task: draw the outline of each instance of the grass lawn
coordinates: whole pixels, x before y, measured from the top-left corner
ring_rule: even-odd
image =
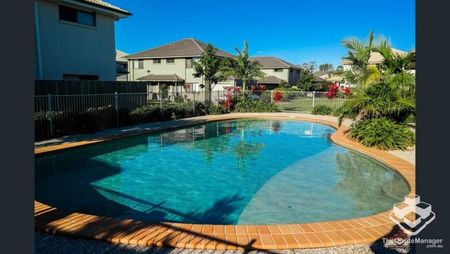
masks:
[[[309,112],[312,110],[313,106],[313,99],[311,98],[299,98],[297,99],[285,102],[281,102],[277,104],[281,110],[292,111]],[[329,106],[333,109],[337,109],[338,108],[344,103],[345,99],[337,98],[331,100],[326,98],[315,98],[314,100],[314,104],[315,106],[320,105],[325,105]]]

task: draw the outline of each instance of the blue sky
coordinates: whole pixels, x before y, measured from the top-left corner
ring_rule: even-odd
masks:
[[[105,0],[129,11],[134,15],[116,22],[116,48],[129,53],[133,53],[161,45],[184,38],[193,37],[234,54],[236,47],[242,48],[244,39],[248,41],[250,54],[254,56],[276,56],[296,64],[313,61],[319,64],[330,62],[335,68],[347,51],[340,43],[344,39],[355,36],[362,39],[367,38],[369,31],[373,30],[376,36],[382,36],[390,40],[394,47],[403,50],[410,50],[415,47],[415,0],[324,0],[320,1],[286,0],[227,0],[219,1],[197,0],[184,1],[174,0]]]

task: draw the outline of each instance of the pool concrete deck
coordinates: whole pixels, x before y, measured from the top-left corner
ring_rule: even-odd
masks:
[[[162,222],[156,223],[150,223],[127,219],[119,219],[66,211],[35,201],[35,229],[42,232],[91,239],[95,239],[124,244],[147,246],[159,246],[179,248],[229,250],[237,250],[241,249],[260,250],[314,248],[320,248],[334,246],[375,242],[392,232],[397,227],[389,218],[389,211],[366,217],[344,220],[299,224],[257,225],[211,225]],[[344,121],[343,125],[339,127],[335,117],[293,113],[234,113],[223,115],[195,117],[166,122],[146,124],[132,127],[104,131],[89,135],[81,135],[63,138],[37,144],[35,151],[36,155],[57,151],[129,136],[215,121],[247,118],[270,119],[301,120],[319,123],[331,126],[338,130],[330,137],[334,143],[360,152],[370,156],[388,165],[404,177],[410,187],[410,194],[415,194],[415,166],[408,162],[390,153],[374,148],[368,148],[346,137],[344,133],[350,121]]]

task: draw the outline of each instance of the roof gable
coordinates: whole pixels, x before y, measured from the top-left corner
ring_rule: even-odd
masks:
[[[114,13],[120,18],[122,18],[131,15],[131,13],[121,8],[106,2],[102,0],[62,0],[62,2],[66,2],[66,3],[78,5],[83,6],[89,6],[107,11]]]
[[[200,56],[204,51],[207,46],[207,44],[192,38],[187,38],[160,46],[143,51],[133,54],[132,54],[127,57],[132,59],[141,58],[156,58],[179,57],[193,57]],[[226,52],[216,48],[218,56],[225,57],[232,57],[232,55]]]
[[[128,60],[127,61],[126,57],[128,54],[124,52],[117,49],[116,50],[116,62],[127,62]]]
[[[298,69],[299,67],[293,64],[279,58],[277,57],[267,56],[265,57],[252,57],[251,60],[254,61],[258,61],[263,67],[264,68],[293,68]]]

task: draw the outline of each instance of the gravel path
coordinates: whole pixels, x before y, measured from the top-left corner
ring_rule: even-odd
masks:
[[[74,239],[66,237],[51,235],[35,232],[35,253],[38,254],[121,254],[169,254],[248,254],[255,254],[259,253],[264,254],[341,254],[356,253],[360,254],[379,253],[407,253],[409,252],[402,249],[398,251],[384,248],[381,244],[370,245],[364,244],[340,246],[338,247],[311,249],[299,249],[289,250],[261,251],[230,251],[208,250],[179,249],[142,247],[112,244],[105,242],[90,240]],[[408,253],[416,253],[412,250]]]

